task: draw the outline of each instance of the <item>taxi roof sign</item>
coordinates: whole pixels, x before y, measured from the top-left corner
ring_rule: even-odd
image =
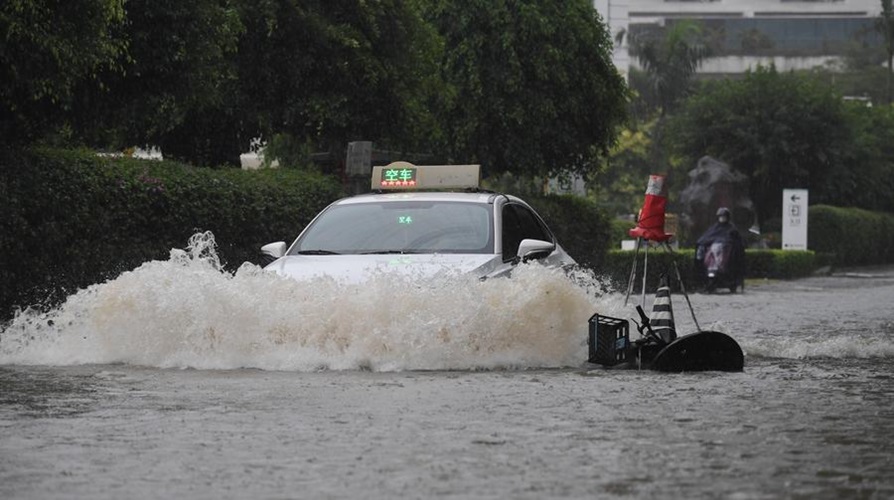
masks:
[[[479,187],[480,175],[480,165],[414,165],[408,162],[398,161],[385,166],[375,166],[372,171],[371,186],[372,190],[427,190],[450,189],[474,189]]]

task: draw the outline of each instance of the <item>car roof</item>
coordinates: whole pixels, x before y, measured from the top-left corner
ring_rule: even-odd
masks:
[[[458,202],[488,204],[492,204],[496,198],[506,196],[509,200],[518,201],[514,196],[498,194],[491,192],[440,192],[401,191],[397,192],[370,193],[358,195],[338,200],[334,204],[339,205],[390,202],[412,201],[439,202]]]

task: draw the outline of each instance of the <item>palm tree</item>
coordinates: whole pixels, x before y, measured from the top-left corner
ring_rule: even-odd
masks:
[[[654,127],[650,155],[653,170],[668,163],[662,143],[666,115],[689,93],[692,79],[701,62],[711,54],[704,37],[701,25],[693,20],[680,20],[670,25],[661,37],[655,32],[647,32],[628,37],[630,48],[645,72],[650,92],[655,97],[659,110],[659,115]],[[622,43],[625,33],[621,31],[616,38],[617,43]]]
[[[628,37],[629,44],[633,53],[646,73],[651,90],[657,98],[662,118],[682,98],[688,93],[692,78],[701,62],[711,54],[700,24],[691,20],[682,20],[671,24],[662,37],[650,32]],[[622,42],[625,32],[618,35],[617,40]]]

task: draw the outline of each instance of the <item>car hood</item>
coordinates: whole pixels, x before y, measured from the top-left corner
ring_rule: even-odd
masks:
[[[509,266],[502,262],[501,256],[490,254],[374,254],[370,255],[291,255],[282,257],[264,268],[282,275],[299,280],[308,280],[317,277],[329,277],[349,283],[361,283],[376,275],[391,273],[421,279],[429,278],[439,273],[471,273],[481,277],[489,275],[502,266]]]

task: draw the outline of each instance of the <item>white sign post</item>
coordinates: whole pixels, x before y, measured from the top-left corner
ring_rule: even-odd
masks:
[[[371,161],[372,157],[372,147],[373,143],[369,141],[357,141],[348,143],[346,159],[346,173],[350,176],[362,176],[366,181],[371,172],[372,165]]]
[[[782,236],[782,250],[807,250],[808,206],[808,190],[802,189],[785,189],[783,193]]]

